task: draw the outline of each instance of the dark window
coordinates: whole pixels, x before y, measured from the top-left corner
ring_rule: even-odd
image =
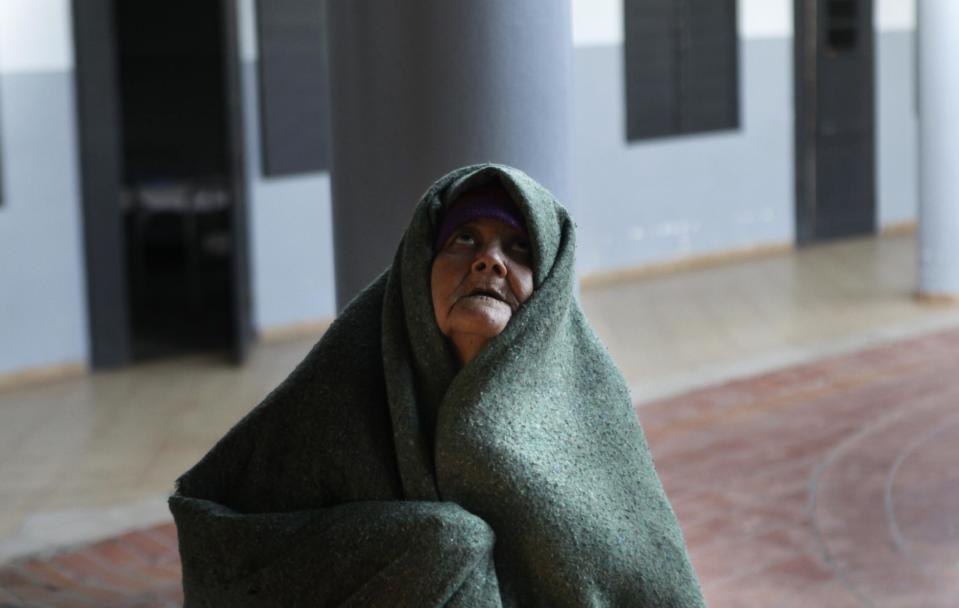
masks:
[[[328,83],[325,44],[325,31],[322,0],[258,0],[257,7],[260,100],[261,144],[264,174],[272,176],[325,170],[329,168]]]
[[[734,129],[739,127],[738,50],[736,0],[624,0],[627,140],[634,140],[724,129]]]
[[[827,13],[828,19],[827,34],[829,50],[837,52],[856,49],[859,20],[858,9],[858,0],[829,0]]]

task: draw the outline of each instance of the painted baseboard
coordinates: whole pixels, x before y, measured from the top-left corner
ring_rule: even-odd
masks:
[[[770,243],[756,246],[726,250],[707,254],[686,257],[654,263],[615,269],[608,271],[599,271],[585,274],[580,277],[580,284],[583,289],[597,288],[624,282],[691,270],[705,269],[746,260],[786,254],[796,249],[793,243]],[[917,222],[911,220],[887,224],[881,227],[878,236],[885,237],[911,236],[917,233]]]
[[[794,245],[790,243],[773,243],[686,257],[655,263],[584,274],[580,278],[580,284],[583,289],[598,288],[630,281],[692,270],[705,269],[740,261],[786,254],[794,250]]]
[[[34,367],[0,374],[0,391],[21,387],[27,385],[61,380],[81,376],[88,373],[88,366],[83,362],[68,362],[54,365]]]
[[[911,220],[909,221],[896,222],[884,225],[880,229],[880,236],[904,236],[916,234],[917,230],[917,222]]]
[[[959,307],[959,294],[933,293],[917,292],[916,299],[920,304],[931,307],[944,308],[954,308]]]
[[[264,343],[275,343],[307,338],[318,338],[324,334],[333,320],[332,317],[271,327],[259,330],[258,341]]]
[[[85,362],[77,361],[45,366],[41,366],[22,369],[11,372],[0,373],[0,391],[4,391],[31,385],[58,381],[85,375],[90,372],[90,368]],[[307,338],[320,338],[332,322],[332,317],[316,320],[268,328],[258,333],[258,342],[269,343],[276,343]]]

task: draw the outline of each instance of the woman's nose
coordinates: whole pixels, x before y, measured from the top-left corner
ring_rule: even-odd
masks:
[[[507,268],[502,253],[497,246],[487,247],[480,251],[474,260],[472,266],[473,272],[491,272],[501,278],[507,276]]]

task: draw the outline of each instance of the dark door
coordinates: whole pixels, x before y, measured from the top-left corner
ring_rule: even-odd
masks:
[[[94,368],[200,350],[219,350],[242,362],[251,338],[247,249],[247,220],[235,0],[217,0],[196,5],[186,0],[159,0],[128,2],[120,0],[73,0],[77,54],[77,86],[91,336]]]
[[[119,204],[122,167],[115,36],[113,17],[113,0],[73,0],[73,24],[75,48],[75,69],[81,190],[91,366],[100,369],[126,365],[131,359],[131,334],[126,276],[125,242]]]
[[[239,27],[236,0],[219,0],[222,18],[224,53],[223,74],[227,101],[224,110],[227,126],[226,132],[227,164],[234,203],[231,208],[231,239],[232,245],[231,268],[232,278],[231,287],[231,351],[234,362],[240,364],[245,360],[253,337],[248,252],[248,210],[246,184],[246,170],[243,137],[243,112],[241,82],[241,59],[239,41]]]
[[[876,224],[875,197],[875,132],[873,4],[871,0],[797,0],[795,4],[796,29],[795,48],[796,132],[796,213],[797,239],[800,244],[841,237],[874,233]]]

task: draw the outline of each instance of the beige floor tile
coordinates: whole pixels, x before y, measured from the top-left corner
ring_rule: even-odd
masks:
[[[691,372],[700,369],[711,381],[742,369],[754,371],[767,361],[769,365],[827,351],[834,346],[864,343],[887,336],[959,322],[957,310],[931,308],[917,303],[913,296],[916,282],[916,245],[914,237],[893,237],[877,239],[857,239],[802,249],[797,252],[653,278],[629,284],[600,287],[584,291],[581,302],[600,335],[638,395],[657,394],[691,384]],[[638,343],[655,350],[654,364]]]

